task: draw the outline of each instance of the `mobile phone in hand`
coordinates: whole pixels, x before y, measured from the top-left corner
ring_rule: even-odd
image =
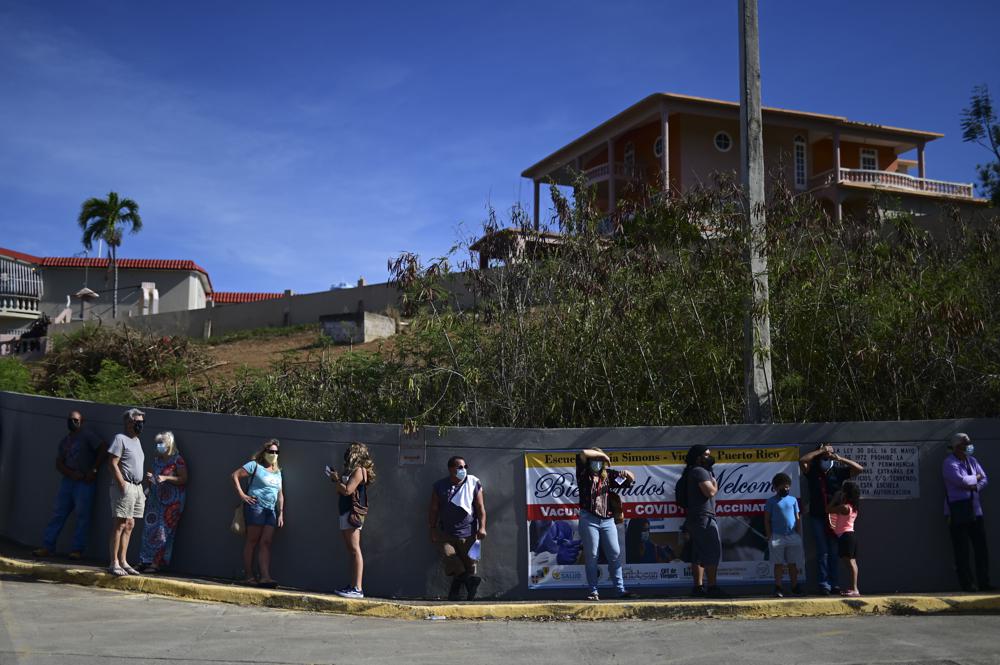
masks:
[[[626,478],[622,476],[620,476],[614,479],[617,485],[622,485],[626,482]]]
[[[327,464],[324,468],[324,472],[325,474],[328,478],[334,475],[334,470],[328,465]]]

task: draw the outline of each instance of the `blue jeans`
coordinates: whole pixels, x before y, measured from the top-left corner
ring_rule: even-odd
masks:
[[[601,518],[581,508],[578,528],[583,551],[585,556],[585,567],[588,586],[593,591],[597,591],[598,575],[598,548],[602,547],[608,563],[609,576],[619,592],[625,591],[617,529],[613,518]]]
[[[71,512],[76,511],[76,527],[71,550],[81,552],[85,549],[89,536],[89,525],[91,517],[91,509],[95,493],[95,482],[89,482],[62,477],[53,514],[43,534],[43,547],[51,552],[55,551],[58,537],[65,523]]]
[[[838,542],[836,537],[827,530],[827,518],[809,515],[808,519],[811,529],[815,546],[817,567],[817,580],[819,587],[829,590],[833,587],[838,587]]]

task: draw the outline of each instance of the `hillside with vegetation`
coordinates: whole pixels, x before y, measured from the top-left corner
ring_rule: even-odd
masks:
[[[617,233],[607,235],[608,222],[585,196],[572,205],[553,189],[558,225],[567,237],[555,250],[488,270],[473,270],[467,241],[460,240],[448,256],[426,262],[406,253],[389,264],[404,295],[399,306],[409,325],[390,342],[351,348],[329,346],[314,328],[261,331],[211,343],[142,337],[133,331],[106,328],[57,341],[56,351],[31,370],[29,390],[58,395],[186,409],[317,420],[469,426],[566,427],[740,423],[744,409],[742,339],[749,284],[740,199],[734,186],[720,184],[674,199],[646,191],[616,217]],[[1000,415],[1000,222],[971,227],[956,217],[934,236],[906,215],[886,219],[875,205],[865,219],[835,222],[809,198],[780,190],[770,193],[767,214],[775,416],[781,422],[989,417]],[[460,272],[477,298],[476,309],[462,309],[444,286]],[[488,219],[484,232],[512,225],[530,235],[524,214],[514,209],[509,220]],[[0,381],[26,381],[5,362]]]

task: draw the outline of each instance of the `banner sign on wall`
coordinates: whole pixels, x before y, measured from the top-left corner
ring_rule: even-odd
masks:
[[[673,489],[683,470],[687,448],[608,451],[614,469],[627,469],[636,475],[635,485],[620,491],[626,523],[618,527],[626,586],[692,586],[691,565],[680,560],[683,543],[683,511],[676,503]],[[719,486],[716,508],[724,553],[718,571],[719,584],[748,584],[773,582],[773,567],[765,559],[767,552],[763,513],[765,500],[773,494],[772,477],[782,471],[792,479],[791,495],[800,497],[797,446],[711,447],[716,463],[714,469]],[[529,588],[585,588],[586,580],[577,522],[579,515],[579,492],[576,481],[575,451],[561,452],[531,452],[525,454]],[[609,587],[606,562],[601,558],[600,584]],[[649,538],[643,541],[642,532],[649,531]]]
[[[919,499],[919,457],[918,446],[914,444],[904,445],[867,444],[842,445],[837,444],[835,448],[837,453],[861,464],[866,471],[854,479],[860,486],[862,498],[881,499]]]

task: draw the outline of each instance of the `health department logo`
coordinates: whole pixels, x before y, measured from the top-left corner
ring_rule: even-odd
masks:
[[[757,564],[756,571],[756,576],[759,578],[767,578],[771,573],[770,565],[766,562],[761,562]]]
[[[552,570],[552,580],[573,581],[577,581],[582,579],[582,574],[578,571]]]
[[[535,571],[535,572],[530,578],[532,584],[537,584],[545,579],[549,572],[549,568],[547,566]]]

